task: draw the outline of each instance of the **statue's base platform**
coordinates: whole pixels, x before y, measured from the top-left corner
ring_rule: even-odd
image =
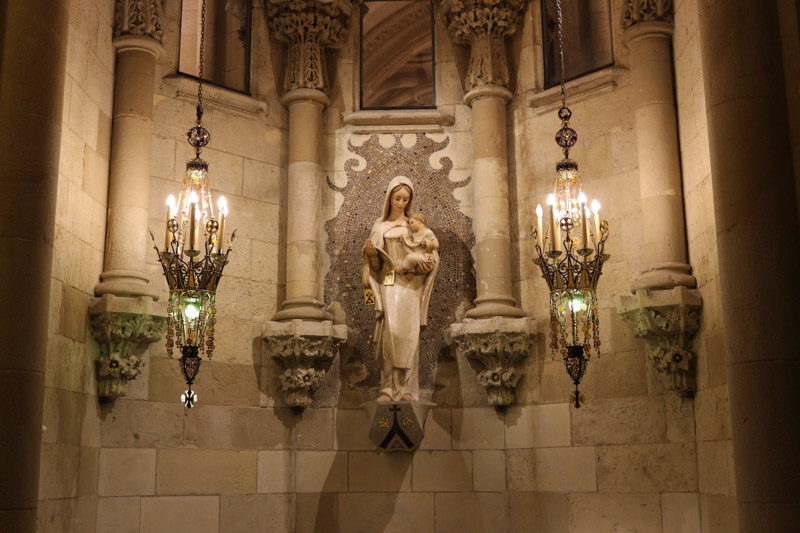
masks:
[[[408,401],[388,401],[384,402],[372,401],[360,405],[365,411],[370,422],[369,437],[379,451],[390,453],[395,452],[413,452],[418,448],[424,437],[424,425],[428,413],[436,404],[428,402]]]

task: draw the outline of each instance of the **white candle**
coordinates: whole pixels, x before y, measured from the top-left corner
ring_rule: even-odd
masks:
[[[537,223],[537,232],[536,243],[541,249],[543,246],[542,242],[543,237],[542,232],[542,219],[543,211],[541,205],[537,205],[536,209]]]
[[[582,231],[581,235],[582,241],[582,246],[584,249],[589,248],[589,237],[588,226],[589,220],[587,212],[586,203],[587,200],[585,195],[582,191],[579,195],[579,207],[581,215],[581,225]]]
[[[224,230],[225,216],[227,213],[227,205],[226,201],[224,197],[220,197],[218,201],[219,221],[219,225],[217,235],[217,253],[225,253],[224,246]]]
[[[549,194],[547,202],[550,207],[550,219],[551,217],[550,231],[551,249],[554,251],[560,251],[560,245],[559,241],[560,235],[559,229],[556,223],[557,219],[555,209],[555,194]]]
[[[197,196],[193,190],[189,198],[189,245],[191,250],[196,250],[197,228],[197,211],[196,207],[197,201]]]
[[[600,221],[599,212],[601,205],[596,199],[592,201],[592,205],[591,207],[594,214],[595,227],[596,233],[595,233],[598,244],[601,238],[600,231]]]

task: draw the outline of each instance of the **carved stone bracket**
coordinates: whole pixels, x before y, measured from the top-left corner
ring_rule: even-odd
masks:
[[[626,0],[624,8],[622,26],[626,29],[638,23],[656,21],[674,24],[673,5],[673,0]]]
[[[487,392],[489,404],[496,407],[507,407],[514,402],[516,388],[523,375],[521,364],[530,354],[535,352],[535,334],[529,318],[512,319],[499,317],[486,319],[466,319],[450,326],[449,335],[457,345],[459,351],[472,362],[477,372],[477,379]]]
[[[347,338],[347,325],[335,325],[330,321],[316,322],[293,320],[289,322],[270,322],[265,325],[263,337],[266,347],[266,355],[275,360],[282,372],[279,377],[280,389],[284,396],[286,405],[302,409],[310,406],[314,394],[338,353],[340,347]]]
[[[89,313],[92,333],[100,348],[100,354],[95,362],[98,397],[102,399],[111,399],[126,395],[128,381],[134,379],[141,373],[144,363],[140,356],[148,345],[160,339],[166,327],[166,305],[154,303],[151,297],[120,297],[110,294],[91,300],[89,307]]]
[[[329,94],[330,90],[324,53],[326,48],[339,48],[344,42],[347,32],[350,15],[350,3],[342,0],[268,0],[267,7],[269,28],[275,38],[288,45],[288,57],[284,82],[284,88],[286,92],[297,89],[315,89]]]
[[[621,296],[618,306],[619,315],[628,326],[635,337],[644,339],[648,358],[650,362],[657,371],[666,375],[668,389],[690,395],[696,388],[696,355],[692,350],[693,339],[700,326],[702,300],[699,291],[680,286],[670,290],[640,290],[634,296]]]
[[[451,38],[455,43],[470,46],[470,60],[465,82],[467,92],[481,85],[497,85],[508,88],[510,79],[505,39],[516,31],[521,13],[528,3],[526,0],[442,0],[442,13]]]
[[[161,20],[162,16],[161,0],[115,0],[114,38],[118,38],[122,36],[130,35],[151,37],[162,44],[163,33]]]

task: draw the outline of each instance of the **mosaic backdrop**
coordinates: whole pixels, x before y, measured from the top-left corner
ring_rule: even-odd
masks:
[[[413,210],[424,212],[429,226],[440,241],[440,262],[429,309],[428,327],[423,329],[420,338],[420,391],[433,392],[436,362],[440,352],[446,348],[442,336],[443,331],[453,322],[456,309],[464,299],[471,301],[475,298],[475,280],[470,251],[475,242],[471,219],[460,212],[459,202],[453,195],[453,191],[468,184],[471,178],[458,182],[451,182],[448,177],[453,164],[449,157],[439,156],[436,170],[430,165],[431,157],[449,145],[449,137],[438,143],[423,134],[416,134],[416,144],[408,148],[402,145],[400,135],[396,135],[394,144],[388,148],[381,145],[376,134],[359,147],[348,142],[348,149],[366,160],[366,168],[355,170],[360,163],[359,159],[350,159],[345,162],[348,184],[340,188],[328,181],[330,187],[344,195],[344,201],[336,217],[326,222],[327,242],[326,249],[332,265],[325,279],[325,298],[327,305],[338,301],[347,314],[347,324],[358,333],[358,340],[348,364],[362,365],[368,371],[355,388],[378,388],[380,373],[372,343],[375,322],[373,306],[364,306],[361,283],[362,248],[376,219],[380,217],[388,183],[396,175],[405,175],[413,182],[415,191]],[[342,387],[353,387],[346,379]]]

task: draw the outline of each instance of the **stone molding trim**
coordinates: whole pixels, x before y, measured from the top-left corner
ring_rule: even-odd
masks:
[[[536,350],[534,330],[529,318],[512,319],[499,317],[486,319],[465,319],[460,323],[452,324],[448,334],[456,344],[459,351],[472,362],[477,372],[477,379],[487,392],[489,404],[495,407],[504,408],[513,404],[517,385],[523,376],[521,366],[525,359]]]
[[[163,305],[159,306],[149,297],[126,298],[107,294],[99,298],[92,299],[89,306],[90,326],[94,338],[99,344],[99,357],[95,361],[98,397],[104,400],[109,400],[126,395],[128,381],[135,379],[142,371],[144,364],[141,354],[148,345],[160,339],[166,327],[166,312]]]
[[[279,388],[284,397],[285,404],[296,409],[304,409],[311,406],[314,394],[339,353],[340,346],[347,340],[347,325],[333,325],[333,321],[314,322],[293,320],[289,322],[270,322],[265,325],[263,339],[265,346],[265,355],[274,359],[282,373],[278,376]]]
[[[643,22],[659,21],[674,24],[673,0],[626,0],[623,12],[622,27],[626,29],[638,23]]]
[[[678,286],[671,290],[640,290],[633,296],[623,296],[618,303],[618,313],[636,338],[644,339],[648,361],[658,372],[666,375],[668,390],[677,391],[686,396],[691,396],[696,389],[696,379],[697,357],[692,348],[693,340],[700,326],[702,305],[702,300],[699,290]]]
[[[452,40],[457,44],[470,45],[470,56],[469,65],[465,80],[465,87],[467,91],[483,85],[498,85],[509,89],[510,77],[505,39],[516,31],[521,13],[529,3],[525,0],[443,0],[442,5],[443,18]]]
[[[350,4],[341,0],[267,0],[268,23],[270,30],[276,39],[288,45],[288,53],[284,84],[284,90],[288,92],[297,89],[316,89],[330,95],[330,90],[325,58],[325,48],[338,48],[343,44],[348,30],[350,15]]]
[[[147,36],[161,43],[163,38],[161,0],[115,0],[114,33],[115,38],[127,35]]]

